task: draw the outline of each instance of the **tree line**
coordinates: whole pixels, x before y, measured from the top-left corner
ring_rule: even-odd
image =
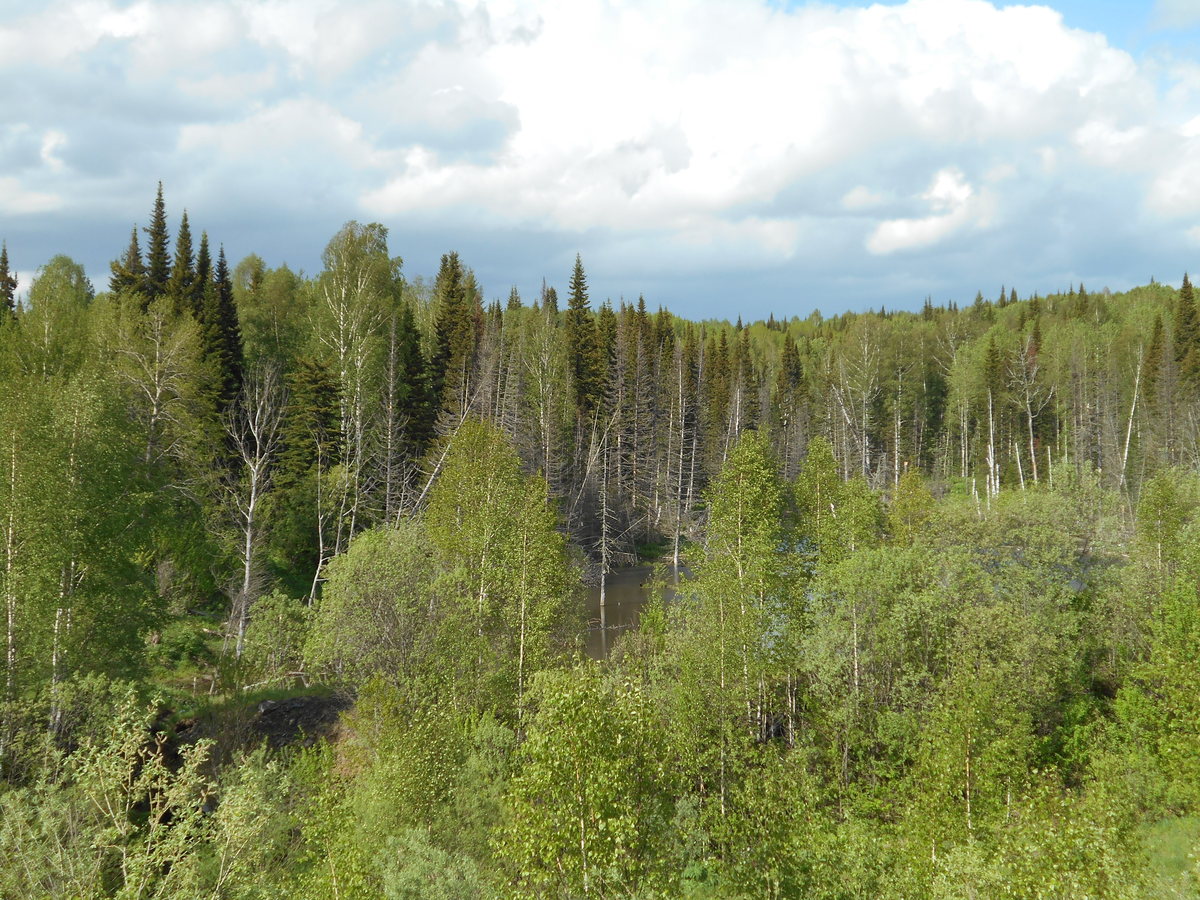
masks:
[[[39,896],[1162,896],[1194,889],[1198,871],[1170,847],[1197,841],[1200,728],[1194,665],[1197,648],[1196,467],[1200,326],[1191,285],[1018,298],[1011,288],[967,306],[756,322],[689,322],[639,301],[592,304],[578,257],[561,308],[555,287],[488,303],[468,265],[448,252],[433,282],[406,278],[382,226],[349,223],[333,237],[313,278],[248,257],[232,269],[181,216],[172,254],[161,186],[142,242],[136,227],[101,294],[69,257],[51,259],[19,304],[6,250],[0,251],[0,579],[5,605],[5,678],[0,727],[0,893]],[[282,753],[177,740],[164,716],[219,716],[277,687],[355,696],[339,741]],[[640,625],[601,662],[583,658],[580,584],[642,554],[670,563]]]

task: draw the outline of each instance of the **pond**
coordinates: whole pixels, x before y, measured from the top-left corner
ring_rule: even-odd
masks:
[[[605,587],[605,604],[601,607],[599,582],[588,587],[587,608],[586,652],[592,659],[603,659],[607,657],[617,636],[629,630],[636,629],[641,610],[649,599],[648,583],[654,575],[652,566],[643,565],[616,569],[609,572]],[[686,571],[681,567],[680,573],[686,577]],[[667,600],[673,595],[668,589]]]

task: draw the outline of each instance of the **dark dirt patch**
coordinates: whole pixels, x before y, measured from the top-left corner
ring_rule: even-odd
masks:
[[[175,727],[174,743],[184,745],[207,739],[215,742],[210,758],[215,765],[222,767],[240,752],[253,750],[265,742],[269,749],[276,751],[292,747],[309,747],[324,739],[335,741],[338,736],[341,715],[353,706],[353,698],[345,693],[336,692],[325,694],[311,694],[241,703],[232,702],[208,711],[196,718],[180,721]]]
[[[295,744],[306,747],[311,746],[319,740],[333,737],[338,728],[341,714],[353,706],[350,696],[338,693],[325,696],[304,696],[275,700],[265,700],[256,705],[257,715],[252,721],[252,729],[255,734],[266,739],[271,749],[278,749]]]

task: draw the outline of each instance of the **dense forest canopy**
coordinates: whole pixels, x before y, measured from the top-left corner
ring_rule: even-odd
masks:
[[[4,606],[4,682],[0,705],[0,896],[408,897],[1163,897],[1200,891],[1200,476],[1200,314],[1191,284],[1020,297],[1011,286],[967,305],[742,323],[688,321],[645,302],[595,302],[579,257],[562,290],[486,301],[467,260],[447,252],[433,282],[407,279],[382,225],[350,222],[331,238],[313,278],[249,256],[235,264],[182,214],[172,237],[161,186],[145,229],[134,228],[100,293],[66,255],[43,265],[21,303],[7,250],[0,251],[0,591]],[[586,658],[582,588],[642,559],[662,564],[638,630],[620,637],[605,660]],[[336,726],[261,742],[260,723],[274,709],[331,709]]]

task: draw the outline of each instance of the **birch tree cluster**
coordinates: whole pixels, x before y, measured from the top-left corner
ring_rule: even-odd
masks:
[[[1200,523],[1200,317],[1191,283],[1019,297],[1015,289],[920,311],[693,322],[637,301],[592,298],[581,257],[533,296],[488,299],[466,260],[449,251],[432,279],[408,276],[382,225],[349,222],[332,237],[313,276],[247,256],[235,265],[181,214],[173,237],[161,186],[144,229],[135,226],[103,292],[66,255],[53,258],[23,291],[0,244],[0,575],[4,636],[0,715],[0,897],[1185,897],[1200,891]],[[636,563],[655,564],[638,627],[606,641],[604,659],[587,657],[585,589]],[[238,729],[277,701],[301,699],[347,709],[330,732],[261,745]]]

